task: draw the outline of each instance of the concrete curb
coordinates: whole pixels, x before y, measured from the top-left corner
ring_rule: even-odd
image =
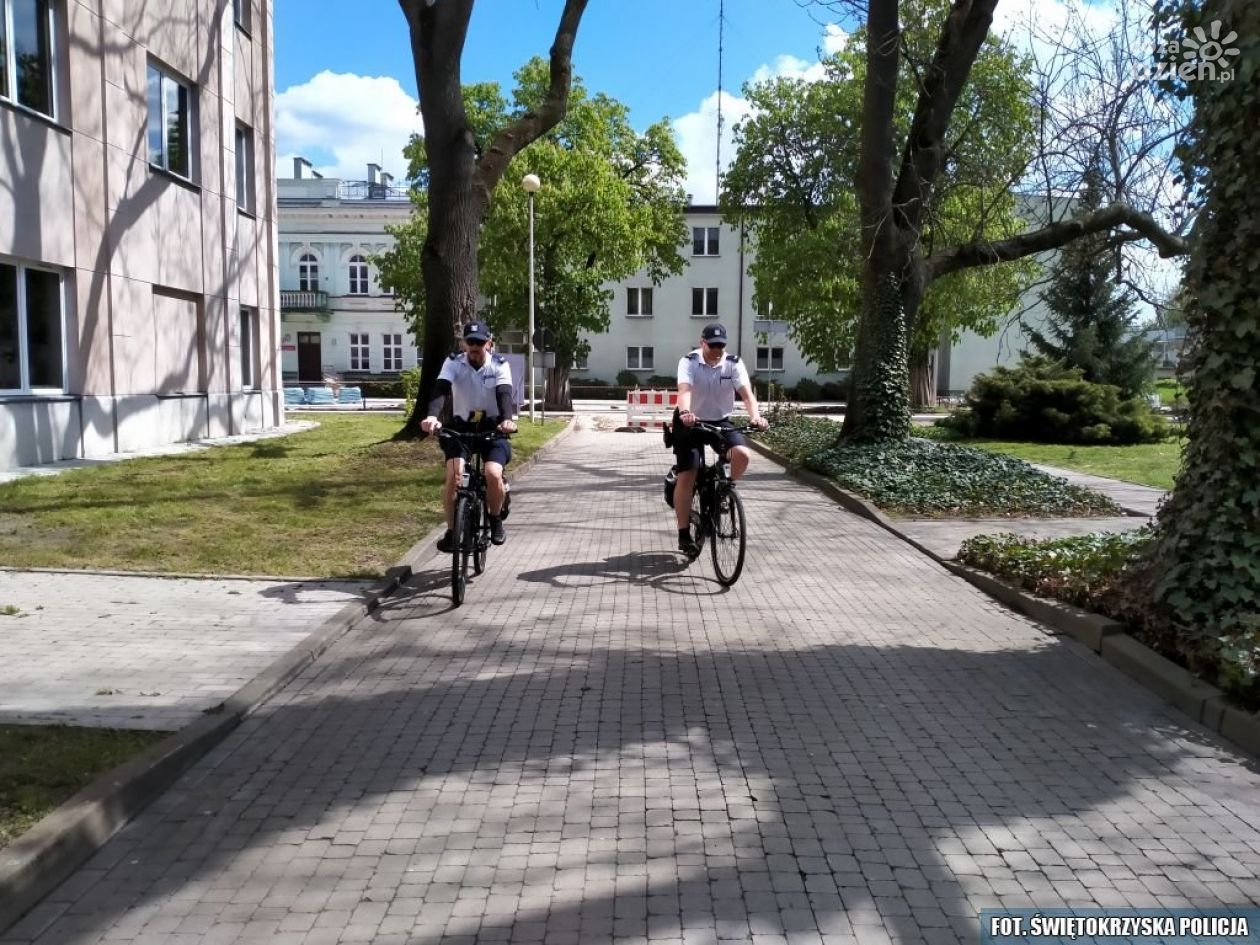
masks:
[[[899,530],[891,519],[870,503],[817,474],[804,469],[762,443],[750,439],[750,445],[797,480],[819,489],[845,508],[877,524],[994,599],[1046,626],[1053,635],[1064,635],[1084,645],[1112,665],[1244,751],[1260,757],[1260,713],[1249,713],[1226,703],[1223,693],[1126,633],[1123,624],[1063,602],[1040,597],[988,573],[953,560],[946,559]]]
[[[442,531],[440,526],[413,545],[398,563],[386,571],[386,577],[366,590],[363,599],[348,603],[290,651],[276,659],[257,676],[201,718],[131,760],[103,774],[0,851],[0,933],[9,928],[56,887],[204,755],[228,736],[243,720],[324,653],[361,618],[374,612],[413,575],[415,565],[437,554],[433,544]],[[571,418],[567,426],[516,468],[513,479],[522,476],[574,430],[575,420]],[[258,577],[232,578],[225,576],[189,575],[203,579],[266,580]],[[127,576],[142,576],[135,572],[117,572]]]

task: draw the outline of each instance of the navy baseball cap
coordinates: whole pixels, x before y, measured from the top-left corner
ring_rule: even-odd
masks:
[[[488,341],[491,334],[487,324],[480,322],[471,322],[465,326],[463,336],[464,340]]]
[[[701,336],[704,341],[712,346],[723,346],[727,344],[727,329],[721,323],[712,323],[704,327]]]

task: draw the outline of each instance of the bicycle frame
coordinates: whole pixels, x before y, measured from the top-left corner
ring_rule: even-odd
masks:
[[[462,603],[466,586],[468,566],[471,560],[475,574],[481,574],[485,565],[485,558],[491,543],[487,498],[487,488],[480,448],[470,448],[463,460],[463,470],[454,496],[453,549],[451,572],[453,601],[457,605]],[[439,438],[458,439],[467,446],[476,447],[493,440],[503,438],[503,434],[462,432],[443,428],[438,431]]]
[[[728,588],[738,580],[744,563],[746,546],[746,532],[744,511],[731,470],[728,445],[724,436],[724,428],[698,421],[691,429],[715,436],[717,443],[699,443],[700,457],[693,494],[691,520],[695,542],[700,548],[709,540],[712,559],[719,583]],[[711,447],[717,455],[713,463],[708,463],[706,447]],[[747,428],[740,433],[752,433]]]

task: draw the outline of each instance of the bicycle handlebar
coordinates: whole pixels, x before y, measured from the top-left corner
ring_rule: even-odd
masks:
[[[435,433],[440,438],[446,437],[470,441],[489,441],[499,439],[507,439],[512,435],[495,430],[491,431],[463,431],[455,430],[442,426]]]
[[[698,430],[716,435],[720,435],[727,432],[737,432],[742,434],[751,435],[766,432],[770,427],[758,428],[747,425],[741,426],[734,426],[727,428],[722,427],[702,421],[696,419],[695,423],[688,429]],[[684,423],[683,428],[688,430]]]

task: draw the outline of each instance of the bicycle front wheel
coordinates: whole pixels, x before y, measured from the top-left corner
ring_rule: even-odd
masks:
[[[746,543],[745,517],[740,496],[733,487],[719,488],[714,498],[715,507],[712,511],[711,555],[716,575],[720,584],[729,587],[737,581],[742,571],[745,559]]]
[[[451,594],[453,603],[457,606],[461,605],[464,599],[467,580],[467,574],[471,548],[468,529],[468,523],[471,512],[468,496],[459,496],[456,501],[453,533],[455,546],[452,553],[451,570]]]
[[[690,526],[693,539],[697,547],[697,554],[699,554],[705,543],[708,527],[708,517],[706,513],[703,495],[708,486],[697,481],[693,494],[690,515]]]
[[[472,558],[474,574],[479,576],[484,570],[489,541],[484,533],[483,520],[485,513],[485,508],[483,503],[479,501],[470,504],[469,529],[468,533],[470,545],[473,549]]]

